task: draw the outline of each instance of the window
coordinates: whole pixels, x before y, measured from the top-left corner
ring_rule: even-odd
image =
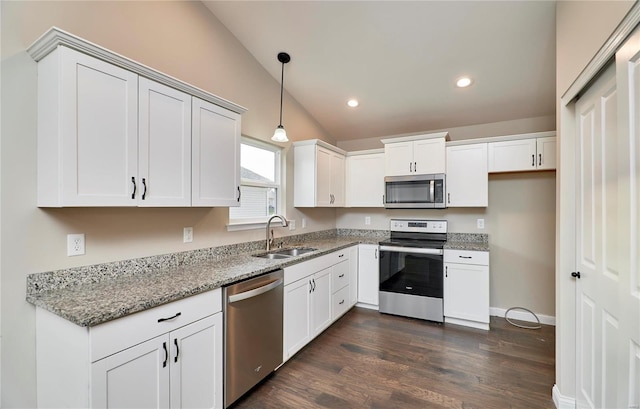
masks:
[[[266,222],[270,216],[279,213],[281,189],[280,183],[281,153],[281,148],[261,141],[243,137],[241,144],[241,207],[233,207],[229,209],[230,224],[245,224]]]

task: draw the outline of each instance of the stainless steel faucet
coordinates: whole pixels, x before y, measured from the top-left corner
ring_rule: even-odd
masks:
[[[270,226],[271,222],[274,218],[278,218],[282,221],[283,225],[282,227],[287,227],[288,223],[287,219],[283,216],[279,215],[273,215],[268,221],[266,227],[266,250],[269,251],[272,243],[273,241],[273,230],[271,230]]]

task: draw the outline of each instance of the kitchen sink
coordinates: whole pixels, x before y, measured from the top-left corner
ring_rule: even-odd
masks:
[[[296,248],[281,249],[273,250],[269,252],[257,254],[253,256],[255,257],[271,259],[283,259],[302,255],[317,250],[316,248],[304,247]]]

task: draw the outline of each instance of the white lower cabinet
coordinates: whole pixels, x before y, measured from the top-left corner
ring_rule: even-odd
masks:
[[[377,309],[379,304],[379,256],[378,245],[368,244],[359,244],[358,271],[358,305],[368,308]]]
[[[462,325],[488,330],[490,317],[489,310],[489,253],[478,251],[454,250],[445,250],[444,255],[445,268],[444,289],[444,310],[445,322]]]
[[[284,294],[283,361],[287,360],[301,349],[342,315],[353,305],[349,302],[350,290],[350,256],[351,248],[341,250],[284,268],[285,280]]]
[[[222,408],[223,363],[221,290],[217,289],[89,328],[81,327],[39,308],[36,312],[38,397],[39,407],[142,408]]]

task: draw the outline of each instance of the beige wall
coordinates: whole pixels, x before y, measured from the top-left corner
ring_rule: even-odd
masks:
[[[572,138],[572,124],[561,123],[561,117],[569,116],[567,108],[561,106],[561,98],[608,39],[633,5],[635,1],[558,1],[556,8],[556,88],[559,171],[558,169],[556,214],[573,214],[575,207],[575,201],[572,194],[575,145]],[[559,393],[562,397],[575,398],[576,377],[575,342],[575,282],[568,273],[575,269],[575,233],[572,221],[558,219],[556,237],[557,271],[556,280],[556,385]]]
[[[25,302],[25,275],[48,270],[213,246],[264,238],[263,229],[231,233],[225,230],[229,211],[224,208],[129,209],[125,208],[79,209],[40,209],[35,206],[36,82],[36,64],[25,52],[26,47],[53,25],[248,108],[242,119],[242,133],[266,141],[272,134],[278,119],[279,81],[270,76],[200,2],[13,2],[1,1],[2,77],[1,236],[2,244],[1,275],[2,407],[36,407],[34,307]],[[335,142],[295,101],[285,94],[284,121],[289,137],[294,140],[317,138]],[[288,190],[286,215],[293,219],[307,218],[307,230],[297,229],[296,233],[335,228],[335,210],[319,209],[301,212],[292,208],[292,192]],[[86,233],[87,255],[78,257],[66,258],[65,241],[66,233]],[[182,244],[181,235],[184,226],[194,226],[194,243]],[[292,169],[292,155],[287,155],[287,169]],[[292,186],[292,171],[286,172],[288,185]]]
[[[489,178],[489,204],[487,208],[471,208],[432,210],[337,209],[337,228],[388,229],[390,218],[417,217],[449,220],[449,232],[470,233],[485,233],[489,234],[490,254],[490,307],[505,309],[516,306],[524,307],[543,315],[555,317],[555,171],[493,174]],[[449,129],[456,140],[553,130],[556,119],[552,116]],[[371,143],[379,142],[379,138],[338,142],[339,147],[357,150],[375,148]],[[485,229],[479,230],[476,222],[479,217],[485,219]],[[371,225],[364,225],[365,216],[371,217]]]
[[[556,122],[555,115],[529,118],[459,127],[435,130],[431,130],[423,133],[440,132],[445,131],[449,133],[450,139],[452,141],[517,134],[533,132],[551,131],[555,130]],[[371,138],[352,140],[338,141],[337,146],[347,151],[382,148],[384,146],[381,141],[382,138]]]

